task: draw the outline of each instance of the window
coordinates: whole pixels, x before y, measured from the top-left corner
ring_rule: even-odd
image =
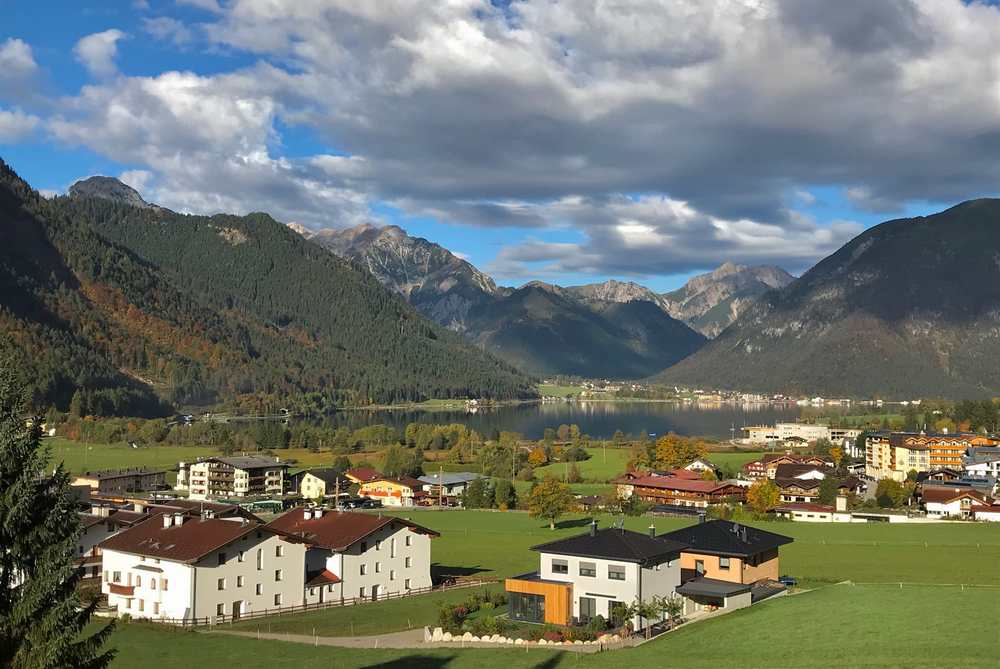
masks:
[[[241,575],[237,576],[236,586],[239,587],[243,587],[245,582],[245,577]]]
[[[375,573],[381,573],[381,564],[380,562],[376,562],[375,565]]]
[[[218,555],[218,565],[222,565],[226,563],[227,556],[225,552],[220,552]]]
[[[404,565],[407,569],[408,568],[412,567],[412,557],[408,556],[404,558]]]
[[[624,581],[626,578],[626,569],[624,566],[616,565],[609,565],[608,570],[608,579],[611,580]]]
[[[553,559],[552,562],[552,572],[555,574],[568,574],[568,562],[565,560],[557,560]]]
[[[153,614],[155,615],[159,615],[159,603],[157,602],[153,602]]]
[[[327,592],[331,593],[334,592],[334,586],[333,584],[329,584],[328,586],[327,584]]]
[[[259,596],[263,594],[263,589],[262,584],[259,583],[255,585],[255,594]]]
[[[168,579],[165,578],[161,580],[161,591],[167,591],[168,589]]]
[[[283,548],[285,548],[281,545],[277,545],[275,548],[275,557],[283,557],[284,553]]]
[[[579,575],[589,577],[596,577],[596,567],[595,563],[585,562],[581,562],[579,565]]]
[[[579,617],[582,622],[588,622],[596,616],[596,599],[592,597],[579,597]]]
[[[217,615],[224,615],[225,610],[225,606],[223,603],[219,603],[218,605],[217,603]]]
[[[112,582],[116,583],[120,583],[121,581],[121,572],[119,571],[114,571],[112,577]]]
[[[262,549],[258,548],[256,556],[256,564],[257,570],[263,570],[263,553]]]
[[[276,583],[277,582],[279,582],[283,580],[283,570],[279,569],[275,571],[274,575]]]
[[[396,555],[396,538],[392,536],[390,543],[390,557],[395,559]]]
[[[405,589],[410,590],[411,588],[411,579],[407,578],[406,580],[405,578],[404,585]]]
[[[389,579],[390,581],[394,581],[396,576],[395,577],[396,573],[395,570],[390,570],[389,575]]]
[[[705,571],[704,560],[695,560],[695,570],[697,574],[702,575],[706,572]]]
[[[412,535],[408,534],[407,534],[405,538],[405,546],[409,547],[410,546],[412,545]]]
[[[360,545],[360,552],[363,553],[367,551],[368,544],[364,541],[362,541]]]
[[[280,606],[282,603],[282,597],[281,593],[276,593],[273,600],[275,606]]]
[[[626,603],[621,601],[611,601],[608,606],[609,608],[609,616],[611,619],[613,625],[618,626],[623,625],[626,619],[627,611],[628,607]]]
[[[155,577],[154,577],[150,579],[150,589],[155,591],[157,586]]]
[[[310,589],[309,587],[309,595],[310,597],[314,597],[316,594],[316,589],[315,587],[311,587]]]
[[[375,550],[378,551],[380,550],[381,544],[381,540],[376,540],[375,545]]]
[[[730,557],[719,557],[719,570],[730,570]],[[812,518],[812,515],[808,516]]]
[[[220,591],[225,590],[226,584],[226,579],[224,578],[219,578],[217,581],[217,589]]]
[[[135,584],[136,588],[142,587],[141,586],[141,576],[137,575],[135,579]]]
[[[140,612],[144,611],[144,600],[139,598],[138,603],[138,609]]]
[[[110,582],[110,572],[106,571],[103,572],[104,576],[104,582],[106,583]]]
[[[544,622],[545,604],[545,597],[542,595],[508,592],[510,617],[516,620],[530,622],[540,623]]]
[[[366,575],[367,571],[367,565],[362,563],[360,566],[360,575]]]
[[[364,599],[365,597],[365,588],[362,586],[359,590],[359,598]]]
[[[242,563],[245,562],[245,558],[246,556],[245,551],[239,551],[238,556],[238,562]]]

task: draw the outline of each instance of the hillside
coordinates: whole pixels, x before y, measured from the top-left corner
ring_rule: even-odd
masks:
[[[662,295],[659,303],[673,317],[683,321],[709,338],[714,338],[740,316],[742,312],[768,291],[786,286],[795,278],[780,268],[772,266],[745,266],[726,262],[712,272],[694,277],[678,290]]]
[[[1000,394],[1000,274],[1000,200],[986,199],[967,202],[931,216],[889,221],[869,229],[782,290],[769,293],[705,348],[655,378],[663,382],[775,392],[797,392],[830,396],[965,397]]]
[[[680,322],[670,317],[652,302],[636,301],[622,303],[603,301],[585,304],[567,295],[565,289],[535,282],[515,290],[509,296],[469,312],[469,331],[485,349],[539,374],[564,374],[594,377],[637,378],[648,374],[648,370],[676,362],[704,345],[704,338]]]
[[[68,196],[46,201],[0,162],[0,242],[0,284],[4,297],[0,316],[7,334],[0,346],[33,380],[37,405],[51,402],[66,410],[76,394],[86,399],[85,413],[152,414],[168,410],[157,398],[184,405],[230,400],[237,396],[257,396],[283,404],[311,394],[325,407],[332,401],[361,403],[471,396],[503,399],[535,395],[530,379],[425,319],[368,275],[306,241],[266,215],[198,217],[127,204],[99,196]]]
[[[407,299],[420,312],[448,328],[461,332],[480,346],[524,370],[537,374],[562,374],[592,377],[641,378],[686,356],[704,343],[704,338],[666,313],[660,296],[634,283],[611,282],[566,288],[534,281],[517,290],[497,286],[492,279],[468,262],[429,240],[410,236],[397,226],[379,227],[364,225],[346,230],[323,230],[315,232],[296,227],[298,233],[371,272],[381,283]]]

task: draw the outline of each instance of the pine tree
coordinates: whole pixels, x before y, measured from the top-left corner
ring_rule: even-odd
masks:
[[[49,455],[41,445],[38,419],[30,427],[26,425],[27,412],[23,390],[6,367],[0,367],[0,666],[16,669],[102,669],[110,663],[115,652],[102,649],[113,629],[112,623],[92,635],[83,634],[97,603],[82,604],[76,592],[79,575],[74,564],[81,527],[68,475],[60,466],[49,476],[43,474]]]

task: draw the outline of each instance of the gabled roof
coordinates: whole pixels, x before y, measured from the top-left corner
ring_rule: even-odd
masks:
[[[103,549],[191,564],[252,532],[268,529],[258,523],[244,520],[206,519],[187,518],[179,525],[163,526],[163,514],[152,514],[149,519],[103,541],[99,546]]]
[[[360,482],[366,482],[377,479],[381,477],[381,473],[373,468],[365,467],[359,467],[346,470],[344,473],[347,477]]]
[[[444,485],[452,485],[470,482],[477,479],[482,478],[481,474],[469,472],[447,472],[439,473],[438,472],[431,474],[419,477],[420,481],[426,484],[435,485],[443,484]]]
[[[807,464],[801,463],[789,463],[785,464],[780,464],[775,467],[775,478],[796,478],[804,474],[815,471],[822,473],[825,476],[831,473],[830,469],[822,465]]]
[[[403,475],[405,476],[395,477],[379,476],[374,479],[367,481],[362,485],[383,482],[387,482],[407,487],[416,490],[421,490],[424,485],[422,481],[411,476]]]
[[[988,503],[986,495],[976,490],[969,488],[957,488],[949,487],[935,486],[933,487],[925,487],[922,492],[922,501],[925,503],[937,503],[946,504],[965,497],[984,504]]]
[[[711,520],[661,535],[659,537],[685,544],[687,552],[746,558],[791,543],[793,539],[786,536],[724,520]]]
[[[435,537],[440,535],[436,532],[399,517],[337,511],[323,511],[321,517],[304,518],[307,509],[299,508],[282,515],[268,523],[265,527],[300,538],[313,545],[335,551],[343,551],[385,526],[391,525],[409,527],[412,531]]]
[[[670,476],[647,476],[621,482],[638,487],[653,488],[691,492],[698,492],[708,494],[735,485],[726,481],[716,481],[694,480]]]
[[[215,457],[202,460],[202,462],[214,461],[228,465],[234,468],[244,470],[266,468],[286,468],[289,466],[276,460],[251,456],[233,456],[231,457]]]
[[[338,480],[340,481],[342,488],[346,491],[352,482],[342,474],[331,468],[318,468],[304,471],[299,473],[296,477],[300,480],[307,474],[311,475],[323,481],[329,486],[335,486]]]
[[[532,550],[545,553],[642,563],[659,562],[681,552],[685,547],[682,543],[660,537],[651,537],[647,534],[616,528],[605,528],[583,534],[534,546]]]
[[[165,474],[165,470],[155,469],[140,467],[141,468],[121,469],[114,469],[91,471],[86,471],[76,476],[77,479],[111,480],[111,479],[120,478],[161,474]]]

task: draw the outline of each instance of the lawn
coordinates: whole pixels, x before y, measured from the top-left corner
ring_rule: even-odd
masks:
[[[736,470],[741,469],[744,464],[751,461],[759,459],[763,454],[762,452],[752,451],[736,451],[732,452],[708,452],[705,458],[718,467],[727,467]]]
[[[125,443],[108,444],[104,443],[91,443],[87,444],[58,437],[46,438],[43,443],[51,449],[53,463],[62,461],[69,472],[78,473],[90,470],[127,468],[144,466],[158,468],[175,467],[179,461],[192,461],[199,457],[221,455],[217,449],[205,446],[150,445],[133,448]],[[329,452],[314,453],[305,449],[287,449],[279,452],[283,460],[295,459],[300,466],[315,466],[332,463],[333,457]]]
[[[538,388],[539,394],[545,397],[557,397],[561,398],[579,395],[583,389],[577,386],[573,386],[550,384],[539,384]]]
[[[630,449],[607,447],[609,448],[589,448],[585,449],[591,456],[590,458],[576,463],[578,469],[584,481],[604,483],[623,474],[626,470],[628,461],[631,455]],[[564,479],[570,463],[558,462],[534,469],[537,479],[549,474]]]
[[[872,667],[935,668],[943,666],[997,667],[995,640],[990,634],[953,627],[955,619],[992,621],[998,611],[998,590],[990,588],[860,586],[828,586],[812,592],[775,599],[750,608],[686,627],[637,648],[589,656],[549,650],[469,649],[439,649],[392,651],[314,647],[307,645],[158,629],[138,624],[124,625],[111,639],[120,654],[112,666],[121,669],[146,665],[155,657],[158,669],[186,669],[191,666],[221,663],[247,669],[365,669],[379,667],[394,669],[557,669],[626,666],[636,669],[652,669],[664,666],[713,669],[739,667],[778,669]],[[952,622],[945,627],[939,618],[945,612]]]
[[[499,585],[473,588],[464,588],[429,594],[354,606],[339,607],[298,614],[292,614],[236,623],[228,627],[244,631],[283,632],[324,636],[363,636],[388,633],[419,627],[436,625],[441,604],[462,602],[475,592],[500,589]]]

